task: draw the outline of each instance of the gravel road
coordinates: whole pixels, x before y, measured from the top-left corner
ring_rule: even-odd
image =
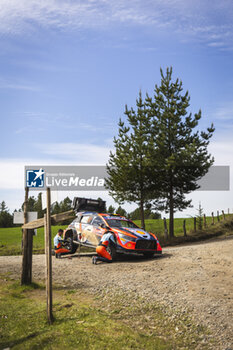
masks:
[[[233,349],[233,239],[223,239],[211,242],[177,247],[170,247],[164,248],[162,256],[149,260],[139,257],[123,257],[117,262],[110,264],[100,264],[96,266],[91,264],[91,257],[74,255],[71,260],[64,256],[61,260],[53,258],[53,278],[55,282],[86,289],[92,293],[100,293],[102,289],[117,290],[121,289],[126,292],[133,292],[148,300],[153,300],[169,307],[177,309],[182,313],[189,311],[191,316],[195,322],[207,326],[217,339],[219,345],[218,349]],[[8,257],[0,257],[0,269],[2,273],[11,272],[14,277],[19,278],[21,271],[21,256],[10,256]],[[33,255],[33,279],[38,280],[44,280],[45,255]]]

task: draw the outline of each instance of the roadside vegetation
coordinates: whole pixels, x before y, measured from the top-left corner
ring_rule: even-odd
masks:
[[[176,311],[163,308],[153,303],[147,304],[134,295],[125,295],[120,293],[113,296],[104,291],[98,296],[89,295],[81,290],[58,286],[54,286],[54,312],[55,320],[52,326],[49,326],[46,320],[46,311],[45,290],[43,285],[34,283],[30,286],[21,286],[8,275],[0,275],[0,302],[1,310],[0,315],[1,319],[0,348],[21,349],[99,349],[146,349],[150,350],[189,349],[196,349],[196,343],[200,344],[199,349],[208,349],[210,344],[202,344],[201,340],[207,335],[206,329],[199,325],[195,325],[187,315],[180,316]]]
[[[203,177],[214,162],[214,158],[208,152],[208,146],[215,129],[212,123],[206,130],[200,130],[199,122],[202,116],[201,110],[192,115],[190,111],[190,96],[188,91],[184,92],[182,80],[178,79],[173,80],[172,73],[172,66],[164,72],[160,68],[161,78],[160,84],[155,86],[152,96],[147,93],[144,99],[141,92],[136,100],[136,108],[125,106],[124,118],[120,118],[118,125],[118,134],[113,138],[114,150],[110,154],[107,166],[108,177],[106,179],[106,187],[113,198],[117,203],[122,204],[126,202],[138,204],[140,211],[141,227],[145,228],[145,208],[151,206],[156,210],[169,212],[169,237],[174,238],[174,213],[190,207],[192,200],[188,200],[185,195],[199,188],[197,181]]]
[[[183,218],[178,218],[174,219],[174,224],[176,237],[167,241],[164,238],[164,224],[162,219],[151,219],[145,220],[146,230],[156,234],[162,246],[174,244],[179,244],[184,242],[200,240],[222,235],[232,234],[233,226],[232,215],[226,215],[226,220],[222,221],[222,215],[219,223],[215,217],[215,225],[212,225],[212,217],[206,217],[207,228],[203,229],[200,231],[194,232],[193,227],[193,218],[186,218],[187,237],[183,237]],[[9,228],[0,228],[0,256],[7,255],[21,255],[22,232],[21,227],[11,227]],[[37,231],[37,235],[33,237],[33,254],[44,254],[44,228],[39,228]],[[53,245],[53,239],[59,228],[66,229],[68,225],[62,225],[58,226],[52,226],[52,247]],[[81,246],[81,251],[86,251],[90,249]],[[140,228],[140,220],[134,220],[134,221]]]

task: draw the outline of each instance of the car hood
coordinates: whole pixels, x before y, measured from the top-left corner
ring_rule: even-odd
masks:
[[[123,227],[120,229],[115,229],[121,233],[126,233],[133,234],[135,237],[143,239],[154,239],[154,238],[151,234],[140,228],[123,228]]]

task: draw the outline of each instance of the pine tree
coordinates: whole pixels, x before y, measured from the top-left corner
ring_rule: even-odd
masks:
[[[174,82],[172,80],[172,68],[167,68],[165,76],[161,68],[161,82],[160,86],[155,85],[154,95],[151,99],[147,94],[146,103],[148,114],[153,122],[154,146],[157,156],[154,163],[154,184],[156,193],[155,197],[160,197],[155,202],[157,209],[166,211],[170,213],[170,220],[169,229],[170,237],[174,237],[174,212],[177,210],[182,210],[191,205],[191,200],[186,200],[185,195],[198,188],[197,181],[206,174],[210,166],[213,164],[214,160],[208,152],[207,147],[214,130],[213,124],[205,131],[198,132],[196,128],[202,115],[201,110],[193,116],[188,110],[190,99],[189,92],[183,93],[182,81],[178,79]]]
[[[2,201],[0,204],[0,227],[12,227],[13,225],[13,214],[12,216],[9,212],[9,210],[6,205],[5,201]]]
[[[127,216],[127,213],[125,209],[120,206],[116,209],[116,214],[120,215],[121,216]]]
[[[153,138],[151,132],[150,120],[140,92],[139,97],[136,101],[137,110],[125,108],[125,114],[127,118],[126,123],[120,119],[118,126],[119,126],[118,137],[114,138],[115,153],[110,152],[110,158],[106,168],[109,176],[106,182],[110,194],[118,204],[122,204],[125,202],[135,202],[140,205],[141,226],[145,229],[144,214],[144,209],[145,205],[150,198],[151,189],[150,178],[150,172],[149,167],[152,163],[154,145],[153,144]]]
[[[45,210],[42,210],[42,195],[41,191],[38,195],[36,202],[34,206],[34,210],[38,212],[38,218],[42,218],[44,216]]]
[[[115,210],[115,208],[111,205],[110,205],[107,211],[108,213],[113,214],[114,214]]]
[[[0,212],[8,212],[8,209],[4,200],[0,203]]]
[[[61,208],[58,202],[57,201],[53,204],[52,209],[52,214],[57,214],[61,212]]]
[[[31,196],[28,198],[27,211],[35,211],[35,208],[36,200],[34,196]],[[22,209],[23,211],[23,207],[22,205]]]
[[[199,203],[199,206],[197,210],[198,210],[198,214],[196,215],[198,227],[198,230],[201,231],[203,227],[203,221],[204,211],[201,205],[201,203]]]
[[[60,204],[61,212],[65,212],[70,210],[71,208],[72,200],[67,196]]]

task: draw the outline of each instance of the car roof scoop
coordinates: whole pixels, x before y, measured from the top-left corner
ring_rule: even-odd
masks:
[[[72,206],[75,212],[84,211],[89,211],[102,212],[106,211],[106,201],[100,200],[90,199],[78,197],[74,197],[73,201]]]

